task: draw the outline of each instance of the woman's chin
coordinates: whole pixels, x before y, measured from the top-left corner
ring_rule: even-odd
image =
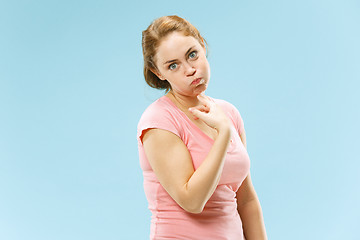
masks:
[[[194,91],[196,94],[197,95],[201,94],[203,92],[207,89],[207,84],[202,84],[198,86],[197,86]]]

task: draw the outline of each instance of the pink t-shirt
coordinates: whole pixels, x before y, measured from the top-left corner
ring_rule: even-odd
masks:
[[[138,124],[138,130],[137,134],[140,164],[143,171],[145,194],[149,204],[149,208],[152,213],[150,232],[150,239],[160,240],[165,239],[218,240],[243,240],[243,234],[242,223],[237,210],[236,193],[241,184],[248,174],[250,167],[250,162],[248,154],[240,139],[240,134],[244,128],[242,119],[237,109],[229,103],[223,100],[212,99],[218,104],[233,123],[231,140],[226,155],[223,171],[218,185],[215,191],[206,204],[202,212],[198,214],[189,213],[179,206],[166,191],[159,182],[146,157],[141,140],[144,130],[151,128],[155,128],[167,130],[177,135],[184,143],[187,147],[191,155],[193,164],[195,170],[200,166],[210,150],[214,141],[197,127],[167,96],[162,96],[148,107],[143,114]]]

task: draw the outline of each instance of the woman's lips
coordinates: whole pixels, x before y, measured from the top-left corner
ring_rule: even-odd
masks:
[[[194,80],[191,84],[192,85],[198,85],[204,83],[204,80],[202,78],[198,78]]]

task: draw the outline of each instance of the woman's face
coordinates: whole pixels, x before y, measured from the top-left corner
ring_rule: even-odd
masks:
[[[155,71],[158,77],[162,80],[167,80],[170,84],[174,93],[180,94],[186,96],[195,96],[206,90],[210,77],[210,69],[208,61],[207,61],[205,49],[201,46],[197,39],[191,36],[186,36],[180,32],[173,32],[164,38],[161,42],[158,48],[155,56],[156,64],[158,71]]]

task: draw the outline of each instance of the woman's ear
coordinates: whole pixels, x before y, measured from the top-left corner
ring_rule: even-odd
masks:
[[[150,68],[151,71],[161,80],[166,80],[156,69]]]

